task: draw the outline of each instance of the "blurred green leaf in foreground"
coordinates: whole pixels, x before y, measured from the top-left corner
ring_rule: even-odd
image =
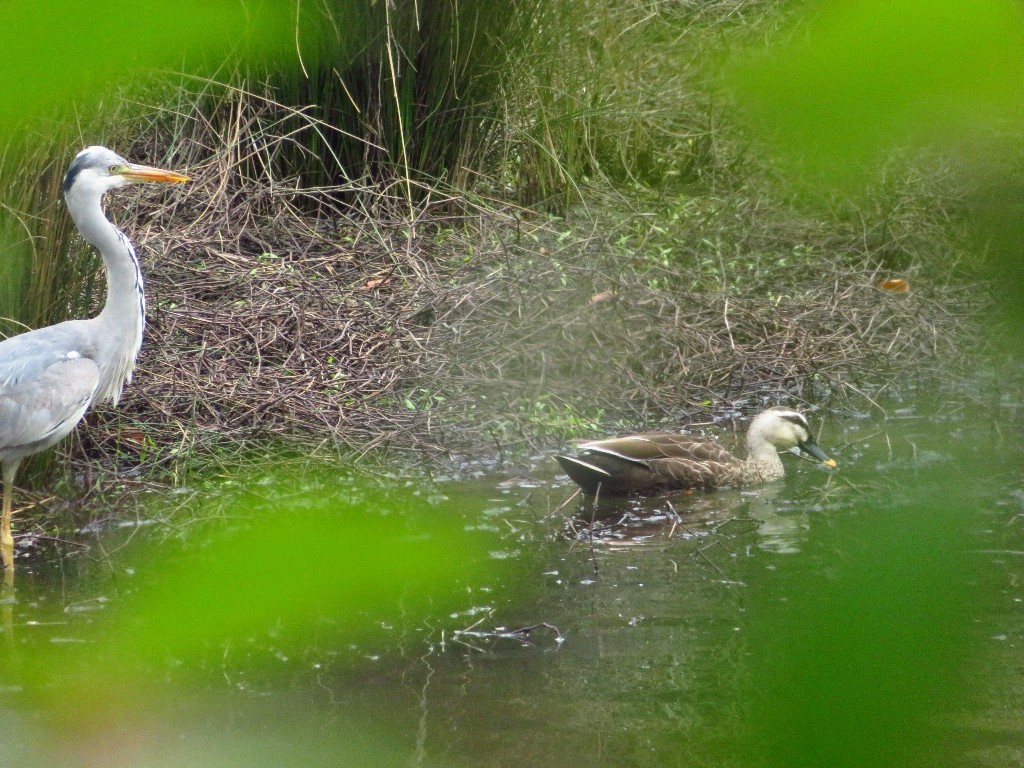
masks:
[[[1024,109],[1024,20],[1021,5],[1010,0],[901,0],[858,0],[840,3],[820,3],[816,12],[781,44],[739,55],[724,79],[761,138],[771,141],[797,172],[833,186],[862,182],[864,172],[888,150],[913,143],[934,142],[955,146],[969,141],[1009,120],[1019,128]]]
[[[323,744],[306,743],[307,752],[285,750],[294,731],[318,731],[302,721],[317,716],[302,699],[276,711],[287,698],[287,682],[275,695],[275,712],[256,719],[241,714],[260,706],[260,697],[240,695],[222,682],[225,675],[269,679],[306,674],[316,658],[329,659],[358,642],[382,644],[382,625],[414,632],[466,606],[470,592],[494,579],[491,533],[464,529],[465,505],[456,498],[429,502],[419,495],[375,490],[350,503],[313,493],[292,496],[279,514],[254,513],[245,503],[220,511],[233,530],[196,531],[183,551],[167,542],[130,548],[123,559],[140,564],[132,588],[96,623],[91,641],[70,651],[67,647],[22,649],[19,667],[24,689],[40,697],[41,710],[49,713],[48,730],[68,737],[53,741],[57,752],[71,764],[133,765],[150,752],[167,750],[167,764],[243,764],[254,755],[250,732],[203,744],[206,721],[272,724],[257,752],[292,754],[282,765],[306,764],[310,754],[360,756],[361,765],[387,748],[388,737],[378,729],[368,741],[324,736]],[[255,657],[281,663],[265,670],[247,652],[268,647],[273,651]],[[173,746],[185,732],[188,749]],[[431,641],[421,635],[418,647],[425,649]],[[193,763],[199,750],[205,762]]]
[[[0,65],[4,87],[0,93],[0,128],[19,124],[27,116],[47,114],[55,107],[86,104],[111,94],[111,85],[124,84],[127,78],[141,76],[156,68],[191,71],[212,70],[232,57],[239,59],[256,52],[271,59],[295,48],[294,5],[276,0],[257,0],[245,3],[234,0],[208,0],[204,2],[103,0],[87,3],[60,0],[41,4],[27,0],[13,0],[0,5],[0,39],[4,52]]]
[[[942,450],[963,455],[952,461],[963,473],[919,472],[907,478],[908,495],[894,496],[890,504],[833,521],[842,554],[823,581],[813,584],[785,570],[753,585],[750,615],[752,657],[748,746],[749,764],[787,766],[941,765],[960,760],[962,747],[949,737],[950,719],[981,683],[975,672],[984,665],[985,648],[972,624],[988,596],[975,587],[980,561],[970,550],[987,494],[1003,482],[993,470],[1005,459],[1002,446],[992,445],[991,455],[976,455],[954,442]],[[725,76],[725,82],[758,138],[773,147],[793,185],[855,195],[877,175],[889,152],[926,147],[958,162],[966,188],[973,188],[981,204],[972,212],[984,250],[995,248],[1009,293],[1019,297],[1021,287],[1022,195],[1006,193],[1024,186],[1010,181],[1014,155],[1019,159],[1024,113],[1024,21],[1021,4],[1004,0],[856,0],[818,5],[818,11],[776,46],[742,53]]]
[[[962,758],[963,745],[949,735],[971,700],[986,686],[984,631],[979,623],[995,597],[977,589],[984,558],[973,552],[976,509],[985,505],[986,483],[971,485],[937,470],[917,475],[918,487],[893,496],[890,506],[860,509],[857,515],[837,517],[832,523],[834,540],[841,542],[841,556],[827,568],[825,577],[808,583],[806,570],[787,562],[752,584],[748,612],[750,648],[748,764],[762,766],[856,768],[885,765],[922,766],[953,764]]]

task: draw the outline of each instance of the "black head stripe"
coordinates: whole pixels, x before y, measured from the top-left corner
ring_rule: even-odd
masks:
[[[783,412],[779,414],[780,418],[794,424],[801,426],[809,432],[810,431],[809,424],[804,416],[796,412]]]
[[[85,166],[85,157],[81,153],[72,163],[67,172],[62,183],[61,188],[62,193],[66,194],[71,188],[78,176]]]

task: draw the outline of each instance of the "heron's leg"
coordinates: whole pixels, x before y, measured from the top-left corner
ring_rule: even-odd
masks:
[[[5,570],[13,569],[13,557],[14,541],[11,529],[12,501],[12,494],[15,475],[20,461],[3,462],[2,469],[3,492],[2,501],[2,521],[0,521],[0,559]]]

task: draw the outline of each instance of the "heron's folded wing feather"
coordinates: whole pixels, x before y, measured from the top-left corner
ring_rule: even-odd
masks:
[[[81,419],[91,402],[99,380],[99,369],[93,360],[75,355],[59,354],[51,350],[47,354],[23,357],[16,365],[5,368],[5,377],[0,383],[0,450],[42,443],[46,445],[55,442],[70,432]]]

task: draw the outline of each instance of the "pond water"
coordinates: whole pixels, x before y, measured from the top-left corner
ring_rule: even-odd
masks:
[[[568,498],[572,488],[551,462],[539,463],[528,480],[497,476],[433,487],[422,514],[435,516],[448,498],[459,497],[461,529],[490,536],[484,557],[500,566],[435,603],[372,621],[357,632],[322,621],[296,642],[272,631],[224,644],[211,637],[194,671],[173,657],[152,677],[137,680],[155,703],[121,695],[133,682],[89,683],[80,703],[66,704],[69,692],[34,667],[75,658],[77,675],[126,616],[115,608],[146,581],[147,551],[196,547],[199,530],[164,519],[155,524],[121,523],[83,532],[76,542],[38,543],[0,599],[3,627],[0,714],[5,756],[11,765],[422,765],[427,766],[1024,765],[1024,508],[1017,403],[998,400],[983,407],[965,398],[930,396],[885,411],[827,415],[819,442],[840,463],[837,473],[786,456],[787,479],[756,490],[689,494],[602,507],[598,516]],[[267,483],[253,497],[278,497],[278,487]],[[128,539],[150,539],[150,550],[124,546]]]

